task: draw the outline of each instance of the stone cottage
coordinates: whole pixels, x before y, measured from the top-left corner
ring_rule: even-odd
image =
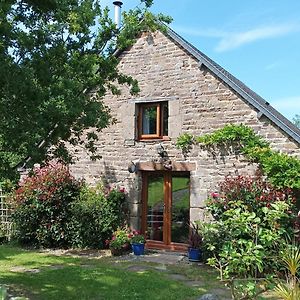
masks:
[[[104,178],[108,184],[124,187],[127,191],[131,226],[148,233],[148,246],[167,249],[183,249],[188,235],[187,221],[201,219],[203,214],[204,202],[220,180],[229,173],[238,174],[252,173],[255,169],[242,157],[229,156],[214,158],[196,146],[191,151],[185,158],[182,153],[175,145],[177,137],[184,133],[199,135],[209,133],[230,123],[248,125],[270,142],[272,147],[283,152],[300,157],[300,131],[262,98],[168,27],[167,32],[143,33],[131,48],[118,54],[120,70],[138,80],[141,91],[138,96],[131,96],[127,88],[123,86],[121,96],[107,95],[104,99],[104,103],[109,106],[113,117],[117,120],[115,124],[103,130],[100,134],[98,145],[102,159],[92,162],[83,150],[78,148],[77,161],[71,168],[76,177],[84,177],[92,185]]]

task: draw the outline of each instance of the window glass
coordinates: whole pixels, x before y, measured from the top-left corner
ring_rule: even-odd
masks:
[[[189,188],[190,182],[189,176],[172,175],[172,212],[171,235],[171,242],[185,243],[187,242],[187,238],[189,234],[189,210],[190,192]]]
[[[148,184],[148,192],[147,215],[147,238],[159,241],[163,241],[163,235],[164,223],[163,219],[164,209],[164,177],[162,176],[153,175],[153,177],[149,175]]]
[[[144,103],[139,105],[139,115],[137,124],[138,126],[137,130],[139,139],[161,139],[165,136],[168,136],[168,102],[159,102],[157,103],[146,104]]]
[[[157,106],[152,106],[148,107],[144,107],[142,113],[142,134],[157,134]]]

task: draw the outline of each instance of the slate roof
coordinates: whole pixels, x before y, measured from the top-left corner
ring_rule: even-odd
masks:
[[[235,91],[244,99],[253,106],[259,111],[258,116],[260,117],[264,115],[285,132],[289,136],[293,139],[300,144],[300,129],[298,128],[291,122],[274,108],[265,100],[248,87],[242,82],[235,77],[199,50],[170,28],[165,25],[166,27],[166,35],[183,48],[190,54],[198,60],[200,65],[202,64],[206,66],[206,67]]]

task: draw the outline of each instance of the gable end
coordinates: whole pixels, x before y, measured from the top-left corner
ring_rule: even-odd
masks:
[[[178,44],[190,54],[196,58],[199,62],[199,66],[204,65],[219,78],[223,81],[235,91],[250,104],[257,109],[260,116],[264,115],[293,139],[300,145],[300,131],[297,127],[274,108],[270,104],[240,81],[235,77],[224,69],[203,53],[196,48],[175,32],[170,28],[166,26],[166,35]]]

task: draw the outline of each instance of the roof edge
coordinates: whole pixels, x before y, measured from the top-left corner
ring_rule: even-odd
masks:
[[[207,67],[211,71],[228,85],[253,106],[258,110],[261,115],[264,115],[287,134],[300,145],[300,130],[291,122],[279,112],[274,108],[265,100],[254,92],[230,73],[218,65],[212,60],[203,53],[166,25],[164,25],[167,29],[165,34],[168,36],[185,49],[189,53],[196,58],[199,62]]]

